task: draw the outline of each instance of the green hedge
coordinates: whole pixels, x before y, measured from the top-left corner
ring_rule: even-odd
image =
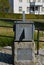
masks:
[[[15,19],[22,19],[22,14],[18,14],[10,13],[0,13],[0,19],[3,18]],[[38,15],[30,14],[26,14],[26,19],[44,19],[44,15]]]

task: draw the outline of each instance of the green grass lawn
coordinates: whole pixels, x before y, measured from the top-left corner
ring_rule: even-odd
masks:
[[[11,36],[13,37],[14,35],[13,28],[12,28],[0,27],[0,35]]]
[[[13,41],[14,34],[13,29],[14,28],[11,28],[7,27],[9,28],[5,27],[0,27],[0,46],[3,46],[12,45]],[[0,22],[0,26],[8,26],[13,27],[14,22],[13,24],[13,22],[1,21]],[[8,36],[9,36],[9,37],[8,38]]]
[[[11,26],[12,27],[14,23],[15,22],[7,21],[0,21],[0,26]]]

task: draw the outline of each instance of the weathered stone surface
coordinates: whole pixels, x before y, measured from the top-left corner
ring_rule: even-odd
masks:
[[[36,63],[32,62],[24,62],[26,63],[19,62],[15,62],[15,65],[36,65]]]
[[[14,57],[15,58],[14,61],[15,61],[15,65],[32,65],[33,64],[34,65],[34,62],[35,62],[35,54],[34,54],[34,43],[33,42],[20,42],[19,44],[18,42],[15,42],[15,56]],[[23,56],[27,56],[27,57],[23,57]],[[27,52],[27,53],[26,52]],[[26,54],[25,53],[26,53]],[[20,55],[20,56],[19,56]],[[33,62],[33,63],[32,63]]]

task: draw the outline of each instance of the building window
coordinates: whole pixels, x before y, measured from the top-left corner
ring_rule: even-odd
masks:
[[[38,6],[37,7],[36,5],[35,10],[38,11]]]
[[[34,11],[34,6],[31,6],[30,9],[30,11]]]
[[[30,7],[27,7],[27,12],[31,11],[30,10]]]
[[[19,7],[19,12],[22,12],[22,7]]]
[[[19,0],[19,2],[22,2],[22,0]]]
[[[33,0],[33,2],[36,2],[36,0]]]
[[[38,0],[39,3],[41,0]]]
[[[44,0],[41,1],[44,2]]]
[[[28,4],[30,1],[31,0],[27,0]]]
[[[42,7],[42,11],[44,12],[44,7]]]

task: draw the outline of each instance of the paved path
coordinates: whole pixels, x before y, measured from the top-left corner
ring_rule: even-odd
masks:
[[[44,65],[44,49],[40,49],[39,52],[38,59],[37,59],[39,62],[40,63],[43,65]],[[35,52],[36,54],[36,51]]]
[[[8,52],[7,51],[9,50],[2,49],[0,52],[0,65],[12,65],[12,54]]]

